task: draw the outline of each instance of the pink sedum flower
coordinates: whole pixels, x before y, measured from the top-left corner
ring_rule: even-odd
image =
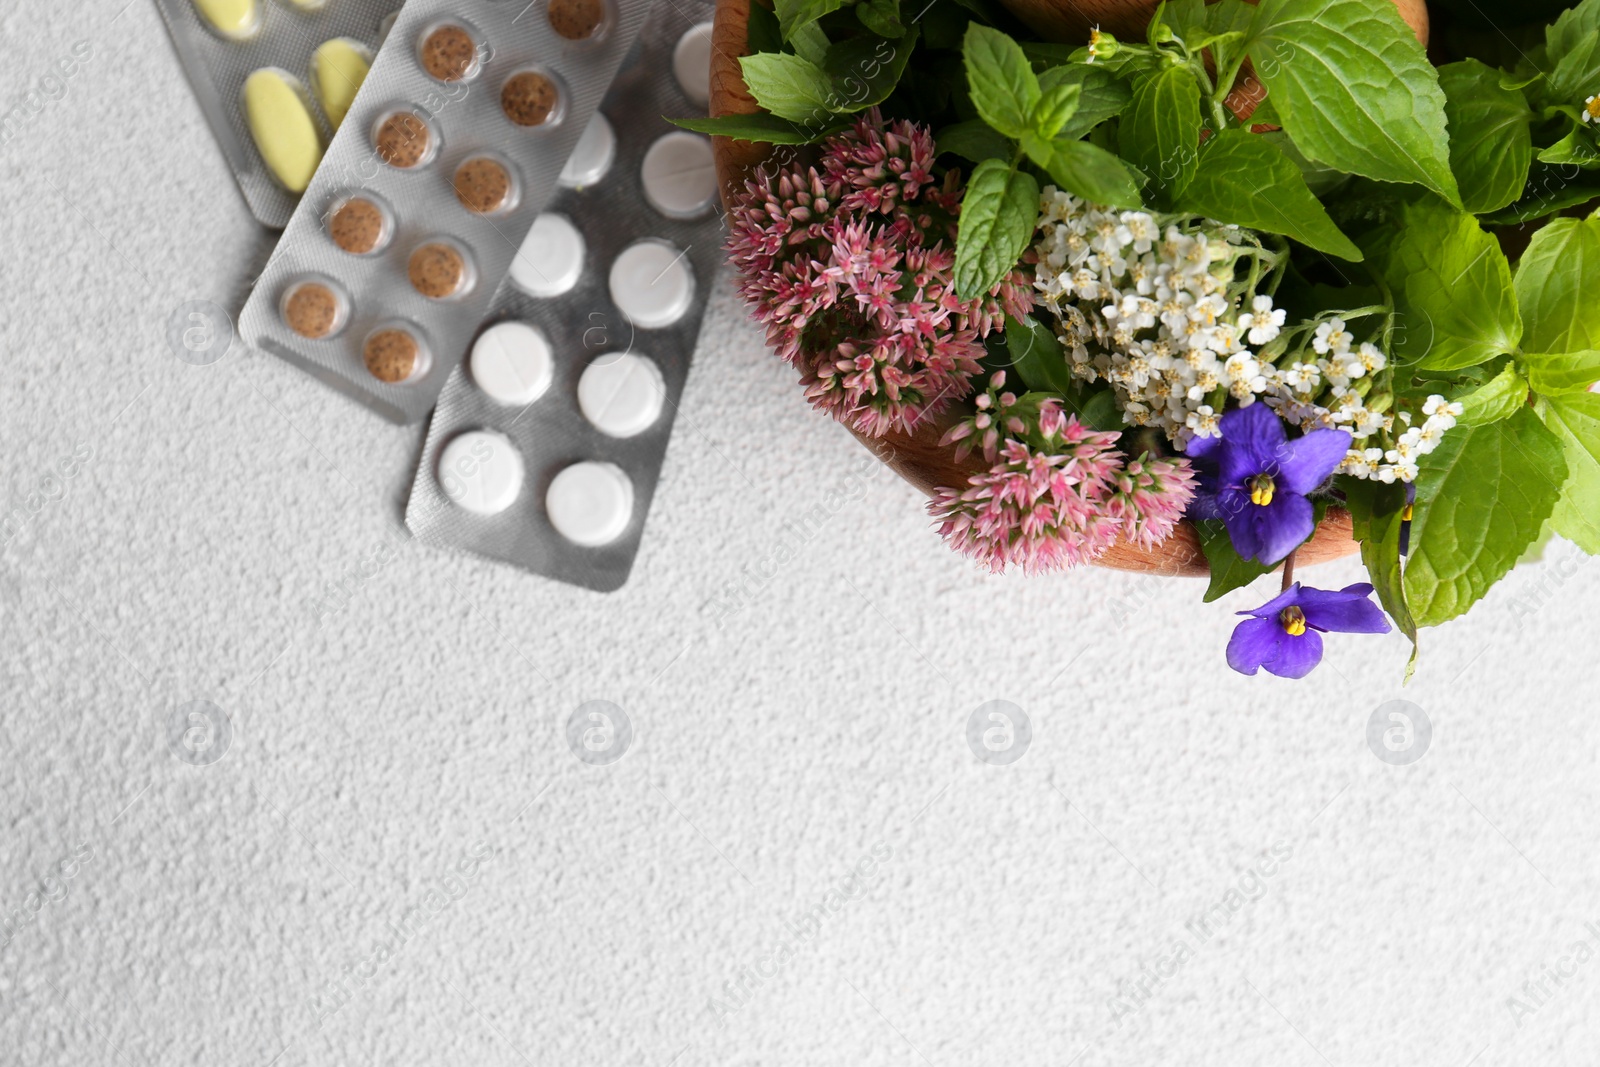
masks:
[[[958,442],[958,456],[979,448],[991,467],[970,476],[966,488],[939,488],[928,510],[940,523],[940,533],[952,547],[998,573],[1011,564],[1029,573],[1039,573],[1091,562],[1122,538],[1150,548],[1169,537],[1194,493],[1194,476],[1187,460],[1144,457],[1128,462],[1116,447],[1120,434],[1090,430],[1062,411],[1060,401],[1042,394],[1017,395],[1004,391],[1005,372],[994,374],[988,391],[976,398],[977,413],[945,434],[944,443]]]
[[[932,173],[936,150],[930,131],[906,121],[886,125],[875,108],[823,146],[819,167],[796,166],[750,181],[729,216],[731,257],[740,275],[740,290],[779,355],[798,369],[810,403],[870,437],[913,428],[949,404],[970,394],[987,334],[1003,327],[1004,312],[1022,317],[1032,308],[1031,286],[1017,270],[982,299],[960,300],[953,287],[954,250],[960,206],[959,174],[951,170],[939,184]]]

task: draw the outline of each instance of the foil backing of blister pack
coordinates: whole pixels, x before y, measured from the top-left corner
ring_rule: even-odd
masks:
[[[425,544],[465,551],[595,591],[613,591],[626,583],[636,557],[697,341],[706,303],[723,259],[723,227],[718,209],[691,221],[666,218],[646,203],[640,174],[644,156],[658,138],[677,129],[665,118],[704,114],[704,105],[688,98],[673,75],[675,47],[690,29],[711,19],[714,5],[706,0],[657,0],[637,50],[620,73],[601,109],[616,131],[616,158],[605,178],[590,187],[564,190],[548,208],[569,218],[586,239],[585,272],[576,286],[561,296],[542,298],[526,294],[507,278],[482,329],[509,321],[527,322],[546,333],[554,353],[554,378],[542,396],[525,406],[501,406],[477,386],[465,366],[455,369],[441,396],[424,443],[406,512],[407,526]],[[618,253],[639,240],[661,238],[682,251],[694,274],[694,298],[686,314],[666,328],[645,329],[633,327],[612,300],[607,275]],[[596,460],[621,467],[633,484],[633,507],[626,529],[610,543],[593,548],[575,544],[553,528],[544,504],[553,477],[571,463]],[[610,437],[590,423],[579,408],[576,389],[583,370],[595,357],[626,350],[655,360],[666,392],[661,416],[644,432],[625,438]],[[505,511],[485,517],[455,505],[439,484],[440,453],[454,437],[470,430],[490,430],[507,436],[519,451],[526,471],[522,493]]]
[[[411,0],[401,11],[361,90],[240,316],[240,335],[249,345],[281,357],[396,422],[418,422],[427,415],[487,311],[529,227],[558,189],[558,175],[633,44],[649,10],[646,0],[604,0],[606,23],[593,40],[571,41],[554,32],[548,16],[549,0]],[[392,232],[380,251],[355,256],[332,243],[326,214],[351,194],[375,200],[389,210]],[[494,215],[474,214],[459,201],[452,180],[461,163],[485,156],[508,165],[520,190],[513,207]],[[281,307],[288,292],[308,279],[324,282],[347,303],[346,313],[331,336],[309,340],[286,327]],[[414,249],[441,241],[455,245],[476,280],[448,299],[430,299],[411,286],[408,264]],[[439,82],[422,68],[420,41],[443,23],[465,26],[476,36],[475,74],[454,83]],[[429,126],[430,159],[408,170],[382,161],[374,144],[379,121],[397,112],[417,113]],[[536,70],[560,89],[559,117],[532,128],[512,123],[501,103],[506,81]],[[413,335],[423,351],[414,376],[402,382],[383,382],[367,369],[362,350],[372,335],[397,325]]]
[[[243,85],[252,72],[276,67],[292,75],[309,89],[312,83],[310,67],[313,54],[320,44],[340,37],[356,40],[375,53],[380,47],[383,21],[400,9],[404,0],[328,0],[320,9],[305,11],[283,0],[260,0],[260,27],[246,40],[231,40],[208,28],[191,0],[155,0],[201,108],[253,215],[264,225],[279,230],[288,223],[300,199],[275,179],[256,148],[242,104]],[[335,133],[318,102],[309,107],[325,145]]]

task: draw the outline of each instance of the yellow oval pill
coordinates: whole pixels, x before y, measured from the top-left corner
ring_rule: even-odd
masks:
[[[372,55],[364,45],[349,38],[335,38],[322,43],[313,53],[311,64],[312,84],[325,115],[335,130],[340,126],[370,68]]]
[[[197,12],[217,33],[229,39],[240,40],[251,37],[260,26],[260,10],[257,0],[192,0]]]
[[[244,108],[250,131],[262,158],[276,179],[292,193],[304,192],[320,161],[323,148],[304,87],[295,77],[278,68],[261,68],[247,78],[243,88]]]

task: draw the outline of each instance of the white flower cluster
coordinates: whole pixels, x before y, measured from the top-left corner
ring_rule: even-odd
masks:
[[[1292,357],[1263,353],[1285,327],[1285,312],[1266,294],[1253,294],[1245,311],[1235,267],[1242,256],[1263,254],[1240,228],[1206,220],[1192,226],[1162,225],[1150,213],[1102,208],[1050,186],[1042,195],[1035,283],[1043,304],[1054,312],[1076,376],[1092,382],[1103,378],[1113,384],[1128,424],[1158,426],[1182,450],[1193,437],[1215,436],[1226,397],[1244,406],[1261,399],[1302,430],[1334,426],[1350,431],[1354,444],[1340,470],[1356,476],[1389,482],[1414,478],[1417,458],[1434,448],[1461,409],[1437,396],[1428,399],[1423,426],[1411,427],[1412,415],[1366,404],[1374,374],[1386,368],[1386,355],[1370,342],[1358,344],[1338,317],[1317,325],[1308,351]]]

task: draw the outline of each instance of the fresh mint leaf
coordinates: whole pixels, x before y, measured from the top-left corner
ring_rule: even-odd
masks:
[[[1030,315],[1018,320],[1008,315],[1006,319],[1005,334],[1008,353],[1014,369],[1027,389],[1031,391],[1047,391],[1063,397],[1074,390],[1075,383],[1060,343],[1054,332]]]
[[[1516,275],[1516,290],[1525,326],[1521,344],[1529,351],[1554,353],[1600,350],[1600,300],[1595,300],[1594,279],[1600,276],[1600,219],[1559,218],[1547,224],[1535,234],[1520,259]]]
[[[781,35],[785,41],[792,41],[796,30],[842,7],[843,0],[774,0],[773,8],[777,16]]]
[[[1501,73],[1476,60],[1469,59],[1439,67],[1439,81],[1446,98],[1445,109],[1448,122],[1450,159],[1465,210],[1477,214],[1498,210],[1517,199],[1525,184],[1532,156],[1531,125],[1533,114],[1521,92],[1501,88]]]
[[[1569,473],[1552,518],[1553,529],[1591,555],[1600,555],[1600,394],[1579,393],[1568,396],[1552,397],[1540,404],[1545,424],[1562,442]]]
[[[1600,350],[1558,353],[1525,353],[1521,357],[1528,367],[1528,382],[1535,391],[1545,396],[1585,391],[1600,379]]]
[[[937,133],[935,140],[938,152],[951,152],[973,162],[980,162],[986,159],[1009,160],[1013,153],[1011,142],[982,121],[975,119],[945,127]]]
[[[1120,120],[1118,135],[1119,153],[1151,178],[1150,194],[1155,203],[1165,206],[1187,186],[1194,175],[1200,148],[1201,117],[1199,84],[1188,65],[1166,65],[1135,80],[1130,101]]]
[[[1406,489],[1402,484],[1350,478],[1344,485],[1347,508],[1351,512],[1353,528],[1360,542],[1360,553],[1381,605],[1397,626],[1412,642],[1414,660],[1417,641],[1417,626],[1407,602],[1401,567],[1400,542],[1405,520]]]
[[[1349,176],[1338,170],[1313,161],[1307,158],[1287,135],[1280,130],[1252,134],[1268,142],[1299,168],[1308,188],[1319,199],[1349,180]]]
[[[830,43],[826,34],[818,23],[812,22],[796,28],[790,36],[788,43],[795,54],[819,66],[825,65]]]
[[[1586,203],[1600,196],[1600,175],[1562,165],[1543,164],[1536,161],[1530,169],[1527,183],[1518,199],[1506,207],[1485,216],[1483,220],[1486,225],[1499,226],[1517,225],[1542,218],[1572,206]]]
[[[855,9],[858,19],[868,30],[882,37],[893,38],[902,36],[906,29],[901,17],[899,0],[860,0]]]
[[[898,83],[914,50],[918,32],[914,25],[905,36],[895,39],[881,38],[865,35],[834,43],[828,49],[824,70],[832,83],[832,111],[853,113],[880,104],[891,94]]]
[[[1005,33],[974,22],[969,27],[964,40],[963,53],[972,103],[982,118],[996,130],[1013,139],[1019,138],[1032,129],[1030,119],[1041,96],[1039,81],[1021,47]]]
[[[1141,205],[1138,189],[1142,178],[1117,156],[1086,141],[1057,139],[1049,141],[1032,134],[1023,136],[1022,147],[1029,158],[1044,171],[1059,188],[1093,202],[1128,209],[1138,209]]]
[[[1505,419],[1482,426],[1458,425],[1442,436],[1439,446],[1420,460],[1409,558],[1404,573],[1404,591],[1417,625],[1436,625],[1463,614],[1505,575],[1536,537],[1556,506],[1568,472],[1561,441],[1527,408]]]
[[[1065,392],[1062,397],[1065,407],[1076,416],[1081,424],[1091,429],[1104,432],[1121,431],[1126,430],[1126,423],[1122,416],[1122,409],[1112,389],[1103,383],[1095,386],[1076,381],[1073,388]]]
[[[1380,181],[1421,184],[1455,205],[1461,200],[1450,168],[1444,97],[1434,68],[1391,0],[1264,0],[1259,7],[1245,46],[1285,129],[1308,158]]]
[[[1399,228],[1381,255],[1381,272],[1393,295],[1400,329],[1396,331],[1395,351],[1402,361],[1427,369],[1448,370],[1472,366],[1514,350],[1524,335],[1509,266],[1495,238],[1482,230],[1475,218],[1433,200],[1406,205],[1401,214]]]
[[[991,159],[979,163],[973,172],[964,195],[958,225],[954,274],[957,294],[966,301],[986,295],[1016,265],[1033,234],[1038,210],[1039,189],[1033,176],[1014,169],[1001,160]]]
[[[1269,142],[1241,130],[1226,130],[1208,139],[1199,154],[1199,163],[1192,180],[1177,200],[1181,208],[1225,222],[1286,235],[1314,249],[1351,261],[1360,261],[1363,252],[1337,228],[1306,184],[1299,168]]]
[[[1202,549],[1210,566],[1210,581],[1202,601],[1209,603],[1234,590],[1248,585],[1273,570],[1276,565],[1264,565],[1253,559],[1247,560],[1240,557],[1227,533],[1224,523],[1220,520],[1205,520],[1194,523]]]
[[[802,123],[814,123],[824,119],[835,111],[833,82],[827,73],[815,64],[796,55],[781,53],[761,53],[740,59],[743,76],[752,96],[763,109],[781,118]]]
[[[1546,29],[1546,64],[1548,71],[1543,93],[1546,100],[1554,104],[1576,102],[1591,94],[1590,87],[1600,75],[1600,11],[1592,0],[1567,11]]]
[[[1055,137],[1077,110],[1082,87],[1069,83],[1055,84],[1047,90],[1041,89],[1041,97],[1032,114],[1033,132],[1047,139]]]
[[[1600,148],[1596,147],[1593,136],[1587,129],[1574,127],[1565,137],[1539,152],[1536,158],[1542,163],[1550,164],[1573,165],[1583,169],[1600,168]]]
[[[1527,405],[1528,383],[1509,361],[1495,377],[1451,398],[1463,405],[1463,412],[1458,421],[1470,425],[1481,426],[1509,417]]]
[[[747,24],[747,42],[752,53],[775,53],[784,51],[784,40],[776,14],[759,3],[750,3],[749,8],[749,16]]]
[[[1102,67],[1083,64],[1071,64],[1047,69],[1039,75],[1040,90],[1047,92],[1060,85],[1076,84],[1080,89],[1077,109],[1056,136],[1065,139],[1078,139],[1102,122],[1121,114],[1131,98],[1129,87],[1123,79]]]
[[[774,115],[759,113],[748,115],[730,115],[713,118],[687,118],[670,120],[677,126],[707,135],[722,136],[750,142],[791,145],[807,144],[819,139],[829,132],[827,128],[802,126]]]

